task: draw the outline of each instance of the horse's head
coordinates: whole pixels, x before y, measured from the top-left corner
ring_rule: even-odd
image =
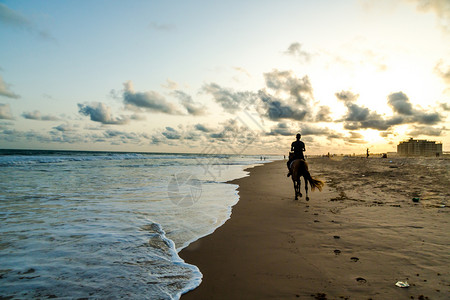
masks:
[[[292,152],[289,152],[289,160],[292,160],[294,156],[294,152],[290,151]]]

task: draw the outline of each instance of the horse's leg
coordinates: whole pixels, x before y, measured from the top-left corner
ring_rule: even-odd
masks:
[[[305,185],[306,197],[306,201],[309,201],[310,197],[309,199],[308,190],[308,180],[307,182],[306,178],[304,178],[305,180]]]
[[[297,192],[298,190],[298,194],[301,198],[302,197],[301,188],[301,179],[299,176],[297,183],[298,181]]]
[[[295,196],[295,200],[297,200],[297,189],[296,182],[293,177],[292,180],[294,187]]]

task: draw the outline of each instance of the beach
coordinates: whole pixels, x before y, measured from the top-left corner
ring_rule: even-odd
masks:
[[[213,233],[196,241],[178,253],[187,263],[197,266],[203,275],[202,282],[199,287],[183,295],[182,299],[428,299],[447,299],[450,292],[450,221],[448,204],[450,180],[448,159],[426,158],[368,158],[339,156],[330,158],[324,157],[308,159],[311,175],[326,182],[323,191],[309,192],[310,201],[305,200],[303,181],[301,191],[304,196],[295,202],[292,180],[286,177],[287,171],[285,161],[278,161],[249,169],[251,175],[229,182],[239,185],[238,191],[240,199],[232,209],[231,218]],[[407,282],[410,287],[402,288],[395,286],[398,281]]]
[[[179,251],[192,242],[212,232],[229,218],[232,206],[238,202],[237,185],[224,183],[248,175],[243,169],[260,163],[260,156],[100,152],[43,150],[5,150],[0,150],[0,299],[45,299],[49,298],[68,299],[179,299],[180,295],[199,286],[202,275],[196,266],[184,263],[178,255]]]

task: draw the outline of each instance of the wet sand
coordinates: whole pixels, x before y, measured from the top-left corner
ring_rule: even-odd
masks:
[[[286,161],[279,161],[250,169],[250,176],[231,182],[239,185],[240,201],[233,207],[231,219],[213,233],[195,242],[179,253],[186,262],[197,265],[203,274],[203,281],[198,288],[182,296],[182,299],[408,299],[448,299],[450,292],[450,209],[447,202],[450,198],[450,160],[437,159],[377,158],[340,157],[336,158],[308,158],[311,175],[327,182],[324,191],[309,192],[310,199],[307,203],[304,196],[298,201],[294,200],[292,181],[286,177]],[[395,286],[396,281],[408,281],[410,288],[400,288]]]

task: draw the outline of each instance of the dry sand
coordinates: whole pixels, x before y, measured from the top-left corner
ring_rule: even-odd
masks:
[[[437,159],[375,158],[308,158],[311,175],[327,181],[323,192],[310,192],[310,201],[306,202],[304,196],[298,201],[294,201],[294,192],[291,179],[286,177],[286,161],[279,161],[250,169],[250,176],[233,181],[239,188],[240,201],[233,207],[231,219],[213,233],[195,242],[181,252],[180,256],[187,262],[198,266],[203,274],[203,281],[198,288],[182,296],[182,299],[427,299],[450,299],[450,209],[446,206],[450,196],[450,160]],[[395,286],[396,281],[408,281],[410,288],[400,288]],[[412,198],[420,198],[418,203],[413,202]]]

